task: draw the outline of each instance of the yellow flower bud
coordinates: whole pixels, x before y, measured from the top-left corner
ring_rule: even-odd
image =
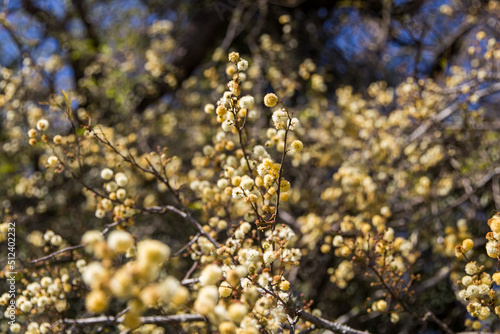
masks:
[[[265,106],[269,107],[273,107],[277,104],[278,100],[278,97],[273,93],[268,93],[270,94],[266,94],[264,98],[264,102]]]
[[[464,253],[472,249],[474,245],[473,241],[470,239],[464,239],[462,243],[462,248]]]
[[[105,311],[108,307],[107,294],[100,290],[96,290],[91,292],[87,295],[85,302],[86,307],[89,312],[96,313],[101,313]]]

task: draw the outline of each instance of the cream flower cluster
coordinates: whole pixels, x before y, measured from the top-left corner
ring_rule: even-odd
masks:
[[[465,266],[465,274],[458,283],[462,288],[458,294],[459,298],[467,302],[467,310],[471,316],[478,318],[481,320],[485,320],[493,313],[500,318],[500,304],[499,304],[495,285],[500,285],[500,273],[498,269],[491,275],[486,272],[485,266],[481,266],[475,261],[469,261]],[[491,230],[486,236],[487,242],[485,248],[489,257],[497,259],[500,254],[498,250],[499,246],[500,220],[500,216],[496,214],[488,220],[488,224]],[[464,239],[461,245],[456,246],[455,251],[456,256],[460,259],[468,259],[467,254],[471,254],[475,243],[470,239]]]

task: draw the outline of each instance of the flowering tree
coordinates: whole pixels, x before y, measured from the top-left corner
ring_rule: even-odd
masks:
[[[373,8],[344,7],[315,1],[282,3],[217,1],[196,11],[194,2],[179,6],[153,1],[134,2],[74,1],[58,8],[28,0],[3,8],[3,30],[22,60],[5,60],[1,69],[2,147],[0,154],[1,207],[0,244],[9,254],[2,258],[1,332],[52,333],[303,333],[329,331],[336,333],[410,332],[432,330],[448,333],[479,330],[492,331],[499,325],[500,305],[496,290],[500,282],[500,217],[500,138],[495,105],[498,98],[500,46],[495,37],[496,28],[485,29],[478,21],[496,27],[500,6],[496,1],[470,4],[423,2],[416,8],[374,2]],[[334,26],[342,36],[320,45],[342,45],[352,36],[373,36],[368,42],[361,42],[351,61],[368,65],[373,51],[389,61],[367,74],[352,75],[350,66],[335,66],[314,54],[315,40],[305,41],[300,23],[310,32],[347,13],[350,19]],[[425,50],[426,36],[460,21],[459,33],[439,52]],[[409,33],[415,42],[411,63],[387,45]],[[386,80],[351,84],[387,73],[395,74]],[[312,10],[318,16],[311,24],[300,15]],[[117,10],[106,22],[103,8]],[[36,20],[33,28],[23,21],[27,16]],[[452,46],[459,40],[465,47]]]

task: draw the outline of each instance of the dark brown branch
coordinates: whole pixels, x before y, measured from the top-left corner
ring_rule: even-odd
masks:
[[[429,216],[424,217],[420,219],[416,222],[417,224],[421,222],[435,218],[440,216],[444,213],[449,211],[459,206],[465,202],[474,195],[477,191],[481,189],[496,176],[500,176],[500,167],[498,167],[484,175],[474,186],[471,193],[465,193],[453,202],[444,208],[433,214]]]
[[[180,255],[193,244],[197,241],[198,237],[202,234],[198,233],[185,245],[175,253],[174,252],[173,257],[176,257]]]
[[[430,129],[433,124],[438,123],[444,120],[458,110],[461,103],[458,99],[453,102],[447,107],[432,118],[427,120],[421,125],[410,135],[408,140],[408,144],[416,140],[426,133]],[[484,97],[500,90],[500,83],[495,83],[488,87],[477,91],[475,94],[480,98]]]
[[[139,318],[142,324],[167,324],[172,323],[195,322],[201,321],[206,323],[207,319],[201,315],[195,314],[179,314],[181,315],[159,316],[148,316]],[[85,326],[86,325],[101,325],[103,324],[114,325],[123,323],[125,317],[117,317],[101,316],[97,317],[78,319],[63,319],[59,321],[65,324]]]
[[[168,211],[174,212],[187,220],[198,229],[198,231],[210,241],[215,247],[219,247],[219,243],[204,230],[202,225],[197,220],[193,218],[189,211],[184,206],[177,190],[172,187],[168,179],[168,178],[162,176],[158,170],[153,165],[150,161],[146,159],[150,168],[146,169],[138,164],[133,156],[131,154],[128,158],[120,152],[106,137],[103,131],[96,133],[94,129],[95,138],[110,148],[126,162],[135,168],[145,173],[155,176],[158,180],[166,185],[170,192],[174,195],[178,205],[184,208],[180,209],[171,205],[143,208],[138,208],[139,210],[151,213],[158,213],[162,214]],[[95,192],[94,190],[90,189],[90,190]]]
[[[280,168],[279,168],[277,184],[276,199],[274,218],[272,229],[274,231],[278,219],[279,213],[279,209],[281,189],[281,183],[283,171],[283,166],[285,161],[287,150],[287,139],[289,131],[290,131],[291,121],[293,117],[293,112],[291,115],[282,100],[279,100],[287,114],[288,118],[284,138],[284,142],[283,151],[280,163]]]
[[[425,322],[429,319],[438,325],[444,333],[451,334],[455,333],[444,323],[439,319],[431,312],[427,308],[427,311],[424,317],[420,318],[417,313],[415,313],[411,307],[407,304],[403,298],[401,298],[400,294],[389,286],[380,272],[373,266],[368,266],[372,271],[385,289],[391,296],[403,309],[407,313],[416,320],[421,322]]]
[[[56,256],[64,253],[70,251],[83,248],[84,247],[85,247],[84,243],[79,245],[67,247],[52,253],[46,256],[30,261],[31,264],[35,264],[52,258]]]
[[[331,330],[335,333],[350,334],[369,334],[369,331],[360,331],[352,328],[346,325],[340,324],[318,317],[306,312],[301,312],[299,316],[304,320],[310,322],[315,325],[316,328],[322,328]]]
[[[197,228],[199,232],[209,240],[215,247],[219,247],[218,242],[205,231],[200,223],[189,214],[175,207],[170,205],[158,207],[148,207],[143,210],[154,213],[158,213],[162,214],[168,211],[175,213],[182,217],[186,219]]]

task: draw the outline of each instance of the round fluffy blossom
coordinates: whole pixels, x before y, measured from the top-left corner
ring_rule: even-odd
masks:
[[[240,59],[240,60],[237,64],[238,70],[241,71],[245,71],[248,67],[248,62],[244,59]]]
[[[387,302],[384,300],[377,300],[373,305],[373,309],[376,311],[384,312],[386,310],[387,306]]]
[[[101,172],[100,177],[105,180],[110,180],[113,176],[113,172],[112,170],[108,168],[104,168]]]
[[[288,121],[288,122],[290,130],[295,130],[299,127],[300,123],[299,119],[295,117]]]
[[[21,330],[21,325],[17,323],[13,323],[9,328],[12,333],[19,333]]]
[[[206,286],[200,289],[197,299],[194,304],[195,311],[202,315],[207,315],[212,312],[215,307],[217,303],[219,292],[218,294],[218,289],[214,286]]]
[[[212,104],[206,104],[204,108],[204,112],[208,114],[212,114],[214,112],[215,108],[216,107]]]
[[[242,320],[248,313],[248,309],[244,304],[238,303],[234,303],[229,306],[228,311],[229,318],[236,323],[239,324]]]
[[[247,190],[251,190],[253,188],[254,184],[254,180],[251,178],[247,176],[244,176],[241,181],[240,185],[243,189]]]
[[[341,235],[337,235],[333,238],[333,242],[332,243],[334,247],[340,247],[343,243],[344,241],[342,236]]]
[[[265,158],[270,158],[270,156],[268,152],[266,150],[264,146],[260,145],[256,145],[254,148],[254,152],[258,157]]]
[[[462,243],[462,247],[464,252],[467,252],[473,248],[474,244],[472,240],[470,239],[464,239]]]
[[[222,122],[221,126],[224,132],[229,132],[233,129],[234,125],[234,122],[231,120],[224,120],[226,121]]]
[[[28,132],[29,139],[30,138],[32,138],[36,137],[37,133],[35,129],[30,129]]]
[[[278,129],[284,129],[286,126],[288,119],[288,115],[285,109],[279,109],[273,112],[272,119],[274,123],[275,128]]]
[[[218,289],[220,297],[225,298],[229,297],[231,295],[232,291],[231,285],[227,282],[222,282]]]
[[[122,188],[116,191],[116,197],[117,199],[122,201],[123,200],[126,198],[126,190]]]
[[[473,280],[471,276],[467,276],[467,275],[462,278],[462,284],[466,286],[468,286],[472,284]]]
[[[466,273],[469,275],[475,275],[479,270],[479,268],[476,262],[468,262],[465,268]]]
[[[154,264],[158,265],[162,263],[170,254],[170,248],[166,245],[159,241],[155,240],[145,240],[138,243],[137,248],[137,256],[138,262],[143,263]]]
[[[279,285],[279,287],[281,291],[285,291],[285,292],[289,290],[290,286],[290,282],[286,280],[282,280]]]
[[[203,270],[199,279],[202,286],[211,285],[213,285],[217,283],[222,277],[222,271],[220,267],[214,264],[211,264],[206,267]]]
[[[25,301],[21,303],[19,307],[24,313],[26,313],[30,312],[33,306],[32,303],[28,301]]]
[[[224,179],[219,179],[217,182],[217,184],[218,188],[222,189],[226,188],[229,184],[229,181],[227,179],[223,178]]]
[[[244,197],[244,193],[242,189],[239,187],[234,187],[232,191],[232,197],[236,199],[239,199]]]
[[[216,110],[216,114],[221,117],[227,114],[227,108],[223,105],[218,105]]]
[[[478,291],[479,295],[488,295],[488,294],[490,291],[490,287],[486,284],[480,284],[478,287]]]
[[[125,253],[129,247],[133,244],[133,238],[131,234],[125,231],[115,230],[108,235],[107,241],[110,248],[117,253]]]
[[[273,93],[267,93],[264,98],[264,102],[265,106],[269,107],[273,107],[277,104],[278,100],[278,97]]]
[[[116,184],[120,187],[125,187],[127,185],[128,181],[128,180],[127,176],[123,173],[117,173],[115,177]]]
[[[295,152],[301,152],[303,149],[303,143],[299,140],[295,140],[291,143],[290,148]]]
[[[37,129],[41,131],[43,131],[47,130],[49,126],[49,122],[46,119],[42,119],[37,122]]]
[[[59,235],[54,235],[51,239],[50,241],[52,245],[57,247],[61,245],[63,240],[62,241],[62,237]]]
[[[105,211],[100,208],[97,208],[95,212],[95,216],[100,219],[103,219],[104,218],[106,213],[105,212]]]
[[[239,106],[243,109],[249,109],[253,108],[254,104],[254,97],[250,96],[251,95],[247,95],[242,97],[241,98],[239,101]]]
[[[469,300],[470,298],[470,297],[466,289],[462,289],[464,290],[460,290],[458,294],[459,298],[463,299],[464,300]]]
[[[103,240],[103,236],[101,232],[97,230],[88,230],[90,231],[86,231],[83,235],[81,241],[83,244],[92,245],[96,244],[98,242]]]
[[[490,315],[490,309],[487,307],[484,306],[480,308],[479,307],[478,314],[479,319],[483,320],[487,319]]]
[[[474,298],[475,297],[479,294],[479,290],[477,285],[472,285],[474,284],[470,285],[469,285],[467,289],[467,293],[470,298]]]
[[[113,276],[109,284],[111,290],[116,297],[121,298],[126,298],[130,297],[133,293],[134,280],[133,280],[132,276],[129,271],[127,267],[123,267],[117,271]]]
[[[47,161],[48,165],[52,167],[57,165],[57,164],[59,161],[57,157],[55,156],[50,156]]]
[[[146,287],[140,292],[140,296],[141,302],[145,305],[149,307],[156,305],[160,297],[160,290],[158,285],[157,284],[153,284]]]
[[[219,324],[219,330],[220,334],[232,334],[236,333],[237,329],[235,325],[230,321],[223,321],[223,322]]]
[[[118,186],[115,181],[111,181],[107,183],[106,182],[105,189],[109,192],[113,192],[117,190],[118,188]]]
[[[237,62],[239,59],[239,53],[237,52],[231,52],[228,57],[229,61],[235,63],[233,62]]]
[[[251,228],[251,224],[247,222],[243,222],[240,226],[240,230],[241,229],[244,234],[245,232],[245,234],[250,232]]]
[[[498,215],[494,215],[493,217],[488,220],[488,224],[491,230],[496,233],[500,233],[500,216]]]
[[[486,250],[489,257],[496,258],[499,256],[500,256],[500,244],[498,241],[494,240],[492,241],[488,241],[486,245]]]
[[[42,323],[41,325],[40,323],[39,329],[41,334],[47,334],[52,333],[52,328],[51,324],[47,323]]]
[[[82,277],[85,284],[90,287],[94,287],[99,285],[101,281],[106,279],[108,274],[106,270],[100,262],[95,261],[82,268],[81,273],[82,271]]]
[[[485,285],[491,286],[492,282],[492,278],[488,273],[484,272],[480,275],[480,280],[482,284],[487,284]]]
[[[49,288],[47,287],[53,283],[53,282],[52,278],[47,276],[46,276],[41,279],[40,283],[43,288]]]
[[[494,284],[500,285],[500,273],[496,272],[498,273],[494,273],[492,276],[492,280],[496,283]]]
[[[104,312],[107,308],[108,307],[107,294],[100,290],[96,290],[89,293],[86,298],[85,303],[87,310],[93,313],[100,313]]]
[[[263,255],[263,259],[265,263],[269,264],[275,261],[276,260],[276,256],[272,250],[267,250]]]

